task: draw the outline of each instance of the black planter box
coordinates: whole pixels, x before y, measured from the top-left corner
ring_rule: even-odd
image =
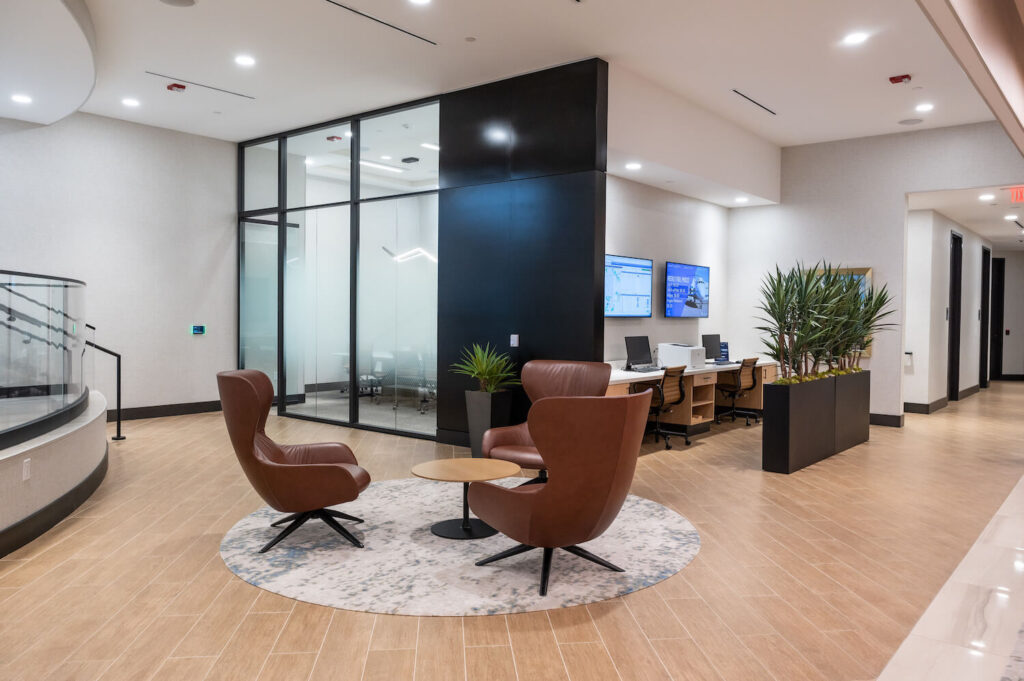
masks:
[[[511,392],[503,391],[493,393],[465,390],[471,451],[474,458],[482,458],[482,439],[485,432],[491,428],[509,425],[511,406]]]
[[[836,452],[836,388],[834,376],[798,384],[788,385],[768,384],[764,386],[764,401],[762,437],[762,468],[766,471],[780,473],[791,473],[828,457]]]
[[[835,412],[836,416],[835,451],[840,452],[862,443],[868,441],[870,429],[870,371],[863,371],[835,377]]]

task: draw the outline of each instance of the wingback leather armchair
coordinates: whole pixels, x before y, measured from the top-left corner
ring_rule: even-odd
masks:
[[[600,362],[549,360],[532,360],[524,364],[521,375],[522,384],[531,402],[535,403],[547,397],[590,396],[603,396],[607,391],[611,370],[610,365]],[[481,449],[483,456],[513,462],[522,468],[540,471],[539,476],[530,482],[544,482],[547,478],[547,468],[533,441],[527,422],[516,425],[490,429],[484,433]]]
[[[528,418],[529,432],[549,471],[549,480],[545,485],[522,486],[511,489],[489,483],[471,483],[469,490],[469,505],[479,518],[521,544],[476,563],[484,565],[537,548],[543,549],[540,595],[546,595],[554,549],[559,548],[615,571],[622,569],[578,546],[601,535],[617,516],[630,488],[652,398],[652,390],[643,393],[609,397],[554,397],[541,399],[532,406]]]
[[[238,461],[256,492],[273,508],[289,515],[273,523],[274,527],[289,522],[285,529],[261,549],[261,553],[267,551],[312,518],[320,519],[356,547],[362,548],[363,544],[336,519],[343,519],[359,523],[363,520],[327,507],[354,500],[370,483],[369,473],[358,464],[350,448],[342,443],[279,445],[267,436],[264,429],[274,395],[272,383],[264,373],[254,370],[239,370],[217,373],[217,381],[226,425]]]

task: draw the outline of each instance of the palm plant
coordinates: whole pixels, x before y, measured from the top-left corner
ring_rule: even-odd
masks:
[[[787,273],[778,268],[764,278],[761,289],[762,299],[758,308],[764,315],[758,318],[766,324],[757,328],[768,335],[763,340],[771,357],[780,363],[783,382],[801,381],[818,376],[822,364],[830,371],[858,370],[863,351],[871,345],[873,334],[893,325],[882,321],[893,312],[887,287],[862,289],[861,280],[825,263],[820,263],[813,268],[807,268],[799,264]]]
[[[489,344],[483,347],[478,344],[474,344],[469,348],[464,348],[459,361],[451,365],[452,373],[468,376],[479,381],[480,391],[491,393],[497,392],[507,387],[519,385],[520,381],[516,378],[515,365],[507,354],[499,354],[497,349],[492,349]]]

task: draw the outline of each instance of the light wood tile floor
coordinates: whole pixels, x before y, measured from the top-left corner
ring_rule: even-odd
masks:
[[[908,415],[904,429],[872,428],[872,442],[788,477],[759,471],[760,428],[727,425],[685,447],[667,451],[647,443],[632,491],[677,509],[697,525],[704,545],[695,561],[681,573],[652,588],[613,601],[555,611],[477,618],[408,618],[335,610],[296,602],[264,592],[233,577],[220,560],[217,547],[225,530],[261,504],[238,468],[218,413],[128,422],[125,442],[111,443],[109,475],[98,491],[70,518],[28,546],[0,560],[0,680],[39,681],[258,679],[262,681],[387,680],[550,680],[854,681],[876,677],[1024,471],[1021,414],[1024,383],[994,383],[990,389],[932,415]],[[268,430],[284,442],[346,440],[377,480],[407,476],[412,465],[435,458],[467,455],[465,449],[272,416]]]

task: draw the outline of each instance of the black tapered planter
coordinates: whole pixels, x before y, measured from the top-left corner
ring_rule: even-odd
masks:
[[[494,392],[472,391],[465,391],[471,451],[474,458],[482,457],[482,441],[484,433],[490,428],[509,425],[511,405],[511,393],[507,391]]]
[[[765,471],[788,474],[829,457],[836,452],[836,398],[835,377],[829,377],[791,385],[768,384],[764,386],[764,402],[762,436],[762,467]]]
[[[836,452],[840,452],[862,443],[868,441],[870,429],[870,371],[862,371],[835,377],[836,395],[835,401],[836,423]]]

